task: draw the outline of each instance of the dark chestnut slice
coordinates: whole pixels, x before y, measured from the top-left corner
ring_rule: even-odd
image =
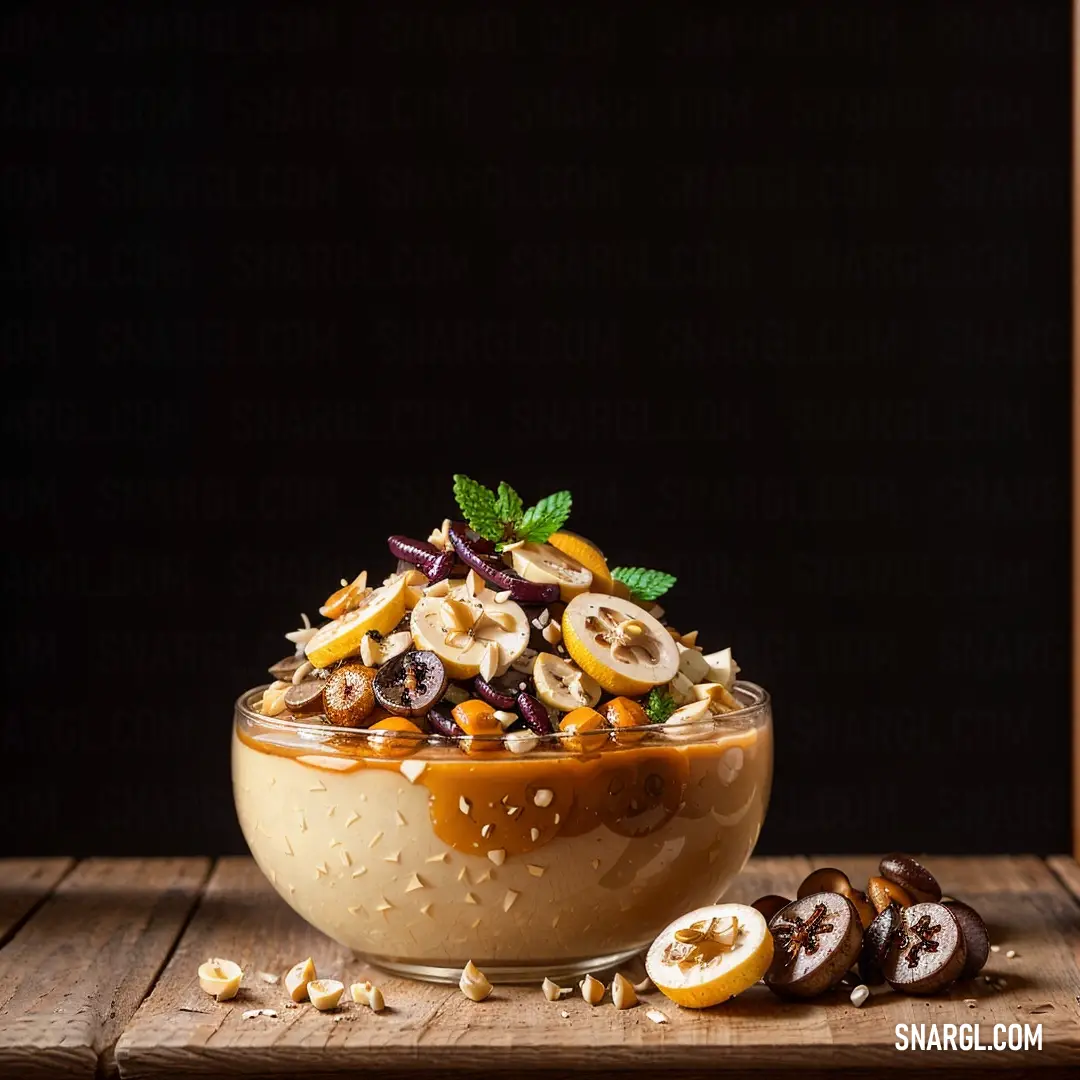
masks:
[[[965,903],[951,898],[943,903],[954,915],[961,930],[967,955],[965,964],[958,978],[963,979],[974,978],[985,965],[990,953],[990,942],[987,928],[979,913]]]
[[[442,698],[447,686],[447,673],[439,657],[432,652],[412,650],[392,658],[380,667],[374,681],[374,693],[379,704],[391,714],[406,717],[415,717],[423,715]]]
[[[893,853],[882,857],[879,866],[880,876],[902,887],[917,903],[939,902],[943,893],[934,875],[911,855],[902,853]]]
[[[911,994],[930,994],[942,989],[957,979],[964,969],[966,962],[966,948],[958,920],[949,908],[937,903],[918,903],[898,911],[899,924],[882,967],[886,979],[895,990]]]
[[[882,967],[900,923],[899,909],[894,905],[890,905],[876,916],[864,932],[858,967],[860,978],[868,985],[881,985],[885,980]]]
[[[277,680],[284,681],[291,681],[298,668],[305,663],[307,659],[305,655],[294,655],[284,658],[268,668],[269,673]]]
[[[768,894],[755,900],[751,906],[760,912],[767,922],[780,910],[792,902],[790,899],[774,894]]]
[[[323,679],[310,679],[290,687],[286,692],[284,699],[287,708],[297,717],[307,717],[321,714],[324,710],[323,699],[325,684]]]
[[[427,576],[432,583],[449,577],[455,562],[455,555],[452,551],[441,552],[432,545],[426,542],[399,535],[391,535],[387,541],[390,552],[402,561],[418,568]]]
[[[448,535],[460,560],[478,573],[497,591],[509,591],[512,599],[518,602],[530,604],[547,604],[558,600],[561,591],[557,584],[544,584],[527,581],[503,563],[490,543],[470,539],[467,534],[467,525],[462,522],[453,522],[449,528]]]
[[[525,692],[520,692],[516,698],[516,706],[524,723],[537,735],[547,735],[553,733],[553,726],[546,707],[536,698]]]
[[[892,904],[902,908],[911,907],[915,899],[901,886],[883,877],[871,877],[868,881],[866,895],[875,910],[879,913]]]
[[[862,938],[862,929],[858,913],[851,901],[837,892],[817,892],[794,901],[778,911],[768,923],[775,943],[773,960],[765,976],[765,983],[780,996],[809,997],[824,992],[840,982],[858,959]]]
[[[444,702],[431,706],[426,715],[428,726],[433,733],[452,739],[461,737],[465,734],[460,727],[452,717],[449,705]]]
[[[473,688],[476,696],[480,698],[497,709],[507,711],[515,709],[516,705],[516,695],[499,691],[478,674],[473,681]]]

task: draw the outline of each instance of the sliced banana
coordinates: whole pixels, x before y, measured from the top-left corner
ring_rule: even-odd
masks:
[[[356,653],[360,648],[364,635],[373,630],[382,635],[388,635],[400,621],[405,614],[404,578],[400,578],[391,584],[374,589],[363,598],[357,607],[322,627],[310,638],[305,647],[306,657],[317,668],[325,668],[337,661]]]
[[[509,552],[512,568],[522,577],[531,582],[558,584],[560,588],[560,598],[564,603],[591,588],[593,577],[592,572],[570,555],[547,543],[527,543]]]
[[[493,677],[505,671],[525,650],[531,633],[528,618],[519,605],[509,600],[498,603],[492,590],[485,588],[473,596],[465,582],[452,587],[446,596],[423,596],[411,612],[410,627],[416,648],[433,652],[440,658],[450,678],[471,678],[485,670]]]
[[[532,673],[539,699],[548,707],[563,712],[569,712],[578,708],[595,706],[601,695],[601,687],[596,681],[573,664],[551,653],[540,653],[536,658]]]
[[[678,645],[659,621],[632,601],[618,597],[586,592],[576,596],[567,606],[562,619],[563,642],[572,659],[604,689],[614,694],[636,697],[648,692],[651,688],[671,681],[678,671],[680,662]]]

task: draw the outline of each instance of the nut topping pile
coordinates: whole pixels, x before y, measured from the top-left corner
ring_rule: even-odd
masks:
[[[562,747],[583,754],[636,743],[652,729],[676,740],[698,738],[717,718],[742,708],[733,691],[738,668],[727,649],[705,655],[694,631],[682,634],[669,625],[656,601],[676,582],[672,575],[636,567],[611,567],[594,543],[564,528],[572,503],[569,492],[557,492],[528,509],[510,486],[501,482],[495,492],[460,474],[453,479],[461,519],[444,519],[425,541],[395,534],[387,542],[398,567],[377,585],[366,571],[341,581],[318,609],[326,622],[314,627],[305,615],[302,627],[286,635],[296,652],[268,668],[275,681],[264,691],[257,708],[268,717],[371,731],[379,753],[405,757],[424,741],[409,736],[425,735],[471,754],[494,750],[525,755],[541,745],[541,737],[563,732]]]

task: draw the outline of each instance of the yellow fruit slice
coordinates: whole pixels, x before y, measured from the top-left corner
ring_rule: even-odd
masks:
[[[417,649],[432,651],[439,657],[450,678],[463,679],[482,674],[487,678],[504,671],[527,647],[530,635],[529,620],[520,606],[512,601],[498,602],[494,591],[486,587],[473,596],[465,583],[451,588],[445,597],[424,596],[412,610],[410,629]]]
[[[387,586],[376,588],[362,600],[357,607],[319,629],[305,645],[307,659],[317,668],[324,668],[359,651],[364,635],[371,630],[383,635],[389,634],[405,615],[404,579],[400,579]]]
[[[552,653],[540,653],[535,660],[532,673],[536,690],[536,695],[545,706],[565,712],[569,712],[584,706],[591,708],[597,704],[601,695],[601,686],[575,665]]]
[[[593,593],[582,593],[566,606],[562,621],[563,644],[576,664],[603,688],[613,694],[637,697],[648,692],[653,687],[670,681],[678,671],[680,660],[679,648],[669,633],[654,617],[629,600]]]
[[[728,1000],[757,983],[767,971],[773,958],[774,943],[762,913],[747,905],[730,903],[706,906],[690,912],[669,924],[649,947],[645,967],[653,982],[662,993],[678,1005],[690,1008],[706,1008]]]
[[[577,595],[591,589],[593,578],[592,572],[572,556],[547,543],[528,543],[512,550],[510,556],[513,569],[526,580],[540,583],[559,584],[561,601],[567,602]]]
[[[572,532],[560,531],[549,537],[547,543],[570,556],[592,573],[593,577],[591,588],[593,592],[609,594],[613,592],[613,580],[606,560],[599,548],[588,539]],[[629,591],[627,588],[625,598],[629,599]]]

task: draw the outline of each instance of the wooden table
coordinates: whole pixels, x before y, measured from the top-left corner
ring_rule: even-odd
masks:
[[[946,1068],[952,1077],[989,1071],[1080,1077],[1080,870],[1072,859],[1016,857],[928,859],[947,891],[971,901],[983,914],[1001,951],[992,955],[986,973],[1006,980],[1003,988],[981,979],[928,999],[877,990],[862,1009],[853,1008],[843,990],[806,1003],[782,1003],[760,985],[726,1005],[703,1011],[678,1009],[654,990],[636,1008],[618,1013],[607,1001],[594,1009],[576,995],[553,1005],[534,987],[500,987],[485,1003],[471,1003],[454,988],[393,979],[369,968],[291,913],[248,859],[84,860],[0,860],[0,1076],[304,1076],[394,1072],[400,1077],[466,1071],[504,1077],[541,1069],[551,1076],[589,1072],[596,1080],[633,1070],[663,1070],[666,1076],[705,1076],[722,1069],[757,1075],[789,1069],[807,1075],[871,1076],[892,1068],[910,1076]],[[1042,1049],[1018,1052],[896,1051],[896,1023],[977,1023],[989,1042],[995,1022],[1042,1024]],[[389,1009],[379,1015],[349,1002],[337,1013],[319,1013],[307,1005],[287,1009],[282,984],[266,980],[311,954],[321,974],[349,982],[371,977],[383,988]],[[811,857],[755,858],[730,891],[729,899],[748,901],[767,891],[790,895],[811,865]],[[245,970],[243,989],[233,1002],[218,1004],[198,989],[196,967],[213,954],[235,959]],[[865,877],[874,861],[862,857],[812,856],[813,865],[838,864],[854,877]],[[277,1016],[243,1019],[246,1009],[273,1008]],[[646,1014],[661,1009],[669,1022],[656,1025]]]

